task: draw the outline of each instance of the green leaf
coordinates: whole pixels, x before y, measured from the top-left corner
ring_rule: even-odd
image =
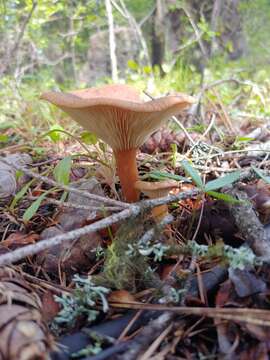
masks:
[[[241,174],[240,171],[236,171],[234,172],[229,174],[214,180],[208,182],[205,186],[205,191],[209,191],[216,190],[233,183],[238,180]]]
[[[32,149],[34,153],[35,151],[36,155],[43,155],[46,151],[47,153],[47,149],[46,149],[42,147],[33,147]]]
[[[139,65],[133,60],[128,60],[127,63],[128,67],[132,70],[137,70],[139,69]]]
[[[200,176],[200,175],[195,168],[193,168],[191,164],[188,161],[184,160],[182,162],[181,160],[181,165],[184,169],[187,174],[191,177],[194,182],[199,188],[204,190],[204,185]]]
[[[236,142],[249,142],[254,140],[254,138],[248,137],[236,137]]]
[[[0,130],[6,130],[10,128],[14,128],[15,126],[13,122],[9,121],[3,121],[5,122],[1,122],[0,125]]]
[[[97,136],[93,133],[86,131],[81,134],[81,139],[85,144],[94,145],[98,142],[98,140]]]
[[[57,142],[60,141],[63,136],[64,135],[60,132],[64,130],[60,125],[53,125],[52,127],[51,125],[49,132],[46,133],[46,134],[53,142]]]
[[[29,188],[32,184],[34,180],[33,178],[32,180],[27,183],[21,188],[19,192],[17,192],[13,199],[9,208],[11,209],[9,210],[13,210],[18,202],[19,201],[21,200],[28,190]]]
[[[19,180],[22,175],[23,177],[24,172],[23,174],[23,171],[19,170],[17,170],[15,174],[16,180],[18,181]]]
[[[69,182],[70,173],[71,169],[72,161],[70,156],[63,158],[56,166],[53,171],[54,177],[57,182],[61,184],[67,185]]]
[[[263,180],[267,183],[270,184],[270,178],[269,176],[265,176],[262,171],[257,168],[253,166],[252,167],[253,171]]]
[[[27,222],[35,215],[39,208],[42,202],[45,198],[47,195],[49,191],[47,191],[38,197],[25,212],[23,216],[23,220],[26,222]]]
[[[150,73],[151,75],[152,69],[150,66],[145,66],[144,65],[143,70],[144,73],[149,75]]]
[[[192,182],[187,178],[183,177],[179,175],[173,174],[166,172],[157,171],[153,171],[149,173],[149,177],[155,179],[159,180],[163,180],[167,178],[172,179],[178,181]]]
[[[174,143],[173,142],[170,146],[172,151],[172,163],[173,167],[176,167],[177,161],[177,154],[178,156],[177,145]]]
[[[221,193],[213,191],[207,191],[207,194],[217,199],[225,201],[225,202],[238,204],[243,202],[235,198],[228,194]]]
[[[107,145],[103,142],[99,141],[98,144],[98,145],[100,149],[103,153],[106,153],[107,149]]]
[[[0,134],[0,142],[6,143],[6,141],[7,143],[9,139],[8,135],[2,134]]]
[[[197,124],[193,126],[188,128],[187,130],[190,132],[197,132],[201,134],[203,134],[206,129],[206,125],[202,124]]]

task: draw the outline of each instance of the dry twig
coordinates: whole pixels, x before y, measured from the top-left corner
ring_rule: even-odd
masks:
[[[138,203],[129,204],[127,209],[125,209],[118,213],[107,217],[108,218],[103,219],[79,229],[73,230],[69,232],[44,240],[32,245],[28,245],[24,247],[17,249],[12,252],[0,256],[0,265],[13,263],[22,259],[28,256],[34,255],[44,250],[59,244],[65,241],[75,240],[81,236],[106,228],[120,221],[137,215],[141,212],[145,211],[159,205],[166,204],[188,198],[198,194],[200,191],[196,189],[184,192],[175,195],[171,195],[163,198],[142,201]]]
[[[47,177],[38,174],[26,168],[26,167],[13,164],[11,164],[3,158],[1,158],[1,162],[17,170],[21,171],[27,175],[38,180],[46,183],[54,187],[56,187],[69,192],[72,192],[104,204],[112,205],[123,208],[129,208],[129,204],[108,198],[89,193],[89,192],[77,189],[73,187],[57,183],[57,182]]]

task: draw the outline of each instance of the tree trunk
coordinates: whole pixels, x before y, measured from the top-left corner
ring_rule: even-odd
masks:
[[[117,82],[118,80],[117,60],[116,53],[116,46],[114,28],[114,24],[112,11],[111,0],[105,0],[106,11],[107,15],[109,31],[109,41],[110,53],[111,69],[111,73],[113,82]]]
[[[220,18],[222,7],[223,0],[215,0],[214,3],[212,11],[210,24],[211,28],[211,32],[212,30],[215,34],[217,32],[218,26],[218,22]],[[217,47],[218,47],[217,40],[216,36],[214,35],[211,42],[210,49],[210,58]]]
[[[152,66],[158,66],[160,69],[163,76],[164,72],[162,68],[162,63],[164,62],[165,50],[165,22],[164,24],[165,18],[165,7],[164,0],[156,0],[156,9],[154,13],[154,15],[152,27]]]

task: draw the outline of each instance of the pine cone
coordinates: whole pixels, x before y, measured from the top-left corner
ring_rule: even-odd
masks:
[[[24,280],[13,271],[5,268],[0,268],[0,360],[32,360],[37,359],[42,360],[46,360],[50,359],[49,352],[52,347],[52,339],[44,322],[41,313],[41,304],[39,298],[33,291],[24,281]]]
[[[166,128],[162,128],[153,134],[151,136],[140,148],[141,151],[145,153],[151,154],[155,152],[167,152],[171,151],[171,144],[175,143],[178,147],[182,148],[185,140],[185,136],[183,132],[175,132]]]

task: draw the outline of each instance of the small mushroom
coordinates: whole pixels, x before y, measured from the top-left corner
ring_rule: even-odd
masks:
[[[168,96],[145,102],[141,100],[138,91],[127,85],[119,85],[106,85],[99,88],[93,88],[74,91],[69,93],[51,92],[44,93],[40,98],[50,102],[62,109],[87,130],[94,133],[112,148],[115,156],[117,169],[124,197],[129,202],[134,202],[138,200],[139,196],[139,191],[133,186],[138,179],[138,173],[136,161],[136,154],[137,150],[153,132],[154,132],[167,120],[173,115],[180,113],[183,109],[189,107],[194,101],[193,97],[183,94],[179,94],[176,96]]]
[[[135,184],[135,188],[143,193],[151,199],[154,199],[167,196],[172,189],[179,187],[178,182],[174,180],[164,180],[166,181],[155,182],[137,181]],[[162,205],[160,205],[153,208],[152,211],[153,218],[158,222],[162,220],[168,213],[168,208],[166,204]]]

